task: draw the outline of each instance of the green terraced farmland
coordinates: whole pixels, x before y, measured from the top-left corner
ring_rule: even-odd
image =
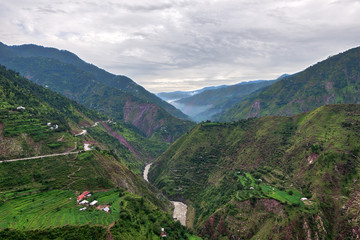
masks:
[[[94,199],[98,200],[99,204],[106,204],[110,205],[111,212],[109,213],[90,207],[84,211],[78,211],[82,207],[76,204],[76,196],[74,191],[69,191],[54,190],[46,192],[36,193],[14,197],[12,199],[8,200],[0,206],[0,229],[9,228],[26,230],[35,229],[44,229],[50,227],[60,227],[66,225],[82,225],[86,224],[95,225],[109,225],[118,218],[120,210],[120,199],[118,191],[113,191],[94,193],[90,200]]]
[[[298,204],[302,206],[304,206],[304,204],[300,199],[304,197],[297,191],[295,190],[289,190],[293,193],[291,194],[287,193],[289,192],[281,191],[274,187],[269,186],[267,185],[261,184],[260,186],[262,191],[269,197],[277,200],[283,203],[286,202],[289,204]]]

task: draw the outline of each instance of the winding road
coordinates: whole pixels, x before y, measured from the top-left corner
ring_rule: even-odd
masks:
[[[184,226],[186,226],[186,219],[187,209],[187,205],[181,202],[173,201],[170,202],[174,205],[173,219],[180,221],[180,223]],[[148,173],[152,163],[148,164],[147,164],[144,171],[143,176],[144,179],[149,182],[148,179]]]
[[[76,154],[80,152],[78,151],[74,152],[67,152],[63,153],[53,154],[38,156],[23,158],[14,159],[8,160],[4,160],[0,161],[0,163],[7,162],[12,162],[26,160],[36,159],[50,157],[59,156],[63,156],[65,155]]]

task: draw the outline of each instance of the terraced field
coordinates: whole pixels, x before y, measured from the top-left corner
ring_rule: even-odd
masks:
[[[264,183],[262,179],[257,179],[253,177],[250,173],[238,171],[233,174],[238,178],[238,190],[236,194],[236,198],[240,201],[242,201],[252,198],[250,197],[268,198],[272,198],[277,200],[283,203],[286,203],[290,205],[295,205],[304,206],[304,204],[301,200],[304,196],[298,191],[296,189],[280,190],[274,186],[269,185]]]
[[[4,127],[3,131],[5,137],[10,137],[19,135],[21,133],[25,133],[29,134],[33,137],[36,142],[42,139],[46,136],[46,133],[50,131],[45,122],[43,123],[37,118],[25,110],[16,110],[16,106],[14,106],[6,102],[0,102],[0,122],[4,123]]]
[[[119,192],[115,190],[104,192],[99,192],[95,193],[88,199],[89,201],[94,199],[98,200],[99,204],[111,205],[111,212],[107,213],[103,211],[95,209],[95,207],[88,207],[88,209],[84,211],[78,211],[82,206],[77,205],[75,192],[73,191],[51,190],[51,191],[29,194],[23,191],[19,194],[28,194],[28,195],[13,196],[11,199],[0,205],[0,229],[9,228],[26,230],[37,229],[43,229],[51,227],[60,227],[66,225],[82,225],[86,224],[95,225],[101,225],[105,226],[109,225],[119,217],[121,196],[119,198]]]

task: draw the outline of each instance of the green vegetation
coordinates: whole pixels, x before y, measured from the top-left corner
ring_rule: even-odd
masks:
[[[358,77],[360,69],[358,56],[360,51],[360,46],[329,58],[310,67],[299,73],[283,78],[272,85],[249,95],[225,111],[225,113],[217,119],[221,121],[235,121],[240,119],[270,115],[284,115],[289,116],[312,110],[324,105],[329,104],[359,103],[360,99],[359,94],[360,84]]]
[[[147,139],[137,131],[126,128],[124,124],[118,124],[109,134],[101,125],[94,127],[94,121],[108,118],[84,107],[57,94],[34,84],[1,66],[0,71],[0,157],[5,160],[0,163],[0,239],[85,239],[147,239],[149,235],[158,240],[158,231],[164,226],[171,239],[186,239],[186,234],[190,234],[188,230],[171,219],[169,201],[143,180],[141,176],[133,173],[126,165],[130,166],[139,172],[144,165],[144,160],[149,159],[162,151],[167,144]],[[98,200],[99,204],[110,205],[111,212],[107,213],[91,207],[81,212],[75,198],[85,189],[94,193],[88,200]],[[111,132],[116,131],[129,138],[129,142],[134,143],[139,139],[147,150],[152,149],[148,155],[144,153],[138,159],[129,146],[120,143]],[[61,153],[66,155],[16,161],[5,161],[10,159],[52,154]],[[82,151],[85,140],[89,142],[95,147],[92,151]],[[74,137],[84,129],[88,130],[86,134]],[[17,109],[20,105],[26,108]]]
[[[83,61],[73,54],[65,51],[60,51],[56,49],[51,49],[33,45],[27,45],[10,47],[0,43],[0,63],[9,68],[14,69],[38,84],[62,94],[90,108],[98,111],[114,119],[128,123],[140,130],[143,135],[149,138],[152,137],[159,141],[172,142],[193,126],[192,122],[176,118],[176,116],[187,120],[187,116],[171,105],[152,94],[125,76],[116,76]]]
[[[221,236],[225,239],[240,237],[248,239],[284,238],[289,231],[293,233],[290,238],[302,238],[309,233],[303,226],[309,226],[312,236],[325,237],[330,239],[342,236],[351,236],[360,222],[360,218],[355,213],[360,209],[354,202],[360,187],[359,179],[360,119],[360,105],[329,105],[294,117],[264,117],[256,119],[249,119],[231,123],[215,123],[203,122],[175,142],[155,161],[150,170],[149,179],[171,199],[184,201],[195,208],[194,226],[204,237],[216,239]]]
[[[0,206],[0,211],[2,218],[0,221],[0,229],[16,229],[26,233],[35,233],[30,231],[37,229],[37,233],[47,234],[51,236],[58,229],[67,226],[86,226],[93,230],[97,229],[99,231],[95,236],[99,234],[100,238],[105,238],[104,227],[111,226],[111,233],[106,233],[116,239],[159,239],[161,227],[165,228],[170,239],[186,239],[187,230],[179,224],[172,221],[170,216],[166,214],[145,199],[120,189],[103,192],[95,192],[87,200],[91,201],[96,199],[99,205],[109,205],[111,211],[108,213],[98,209],[94,206],[87,206],[87,210],[79,211],[83,206],[77,205],[76,200],[77,195],[72,191],[53,190],[39,193],[28,193],[18,192],[19,195],[13,197]],[[78,237],[82,235],[81,228],[73,234]],[[5,230],[0,233],[4,235],[12,233]],[[100,229],[95,228],[102,225]]]

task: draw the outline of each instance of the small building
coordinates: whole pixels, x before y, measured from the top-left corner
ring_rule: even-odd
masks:
[[[303,201],[305,201],[309,200],[305,197],[304,197],[299,200]]]
[[[56,129],[58,129],[58,125],[56,123],[55,128]]]
[[[84,197],[85,198],[86,195],[90,193],[91,192],[86,191],[85,190],[82,194],[77,197],[77,201],[81,201]]]
[[[48,122],[47,125],[48,126],[50,127],[51,126],[51,122]]]
[[[25,110],[26,108],[22,106],[20,106],[16,108],[18,109],[16,110]]]
[[[161,232],[160,237],[165,238],[167,237],[166,233],[164,229],[165,228],[161,228]]]
[[[250,187],[250,190],[254,190],[254,187]]]
[[[90,203],[86,200],[84,200],[79,203],[81,205],[82,205]]]
[[[93,201],[88,205],[93,206],[99,202],[96,200]]]
[[[105,207],[103,210],[103,211],[108,212],[110,211],[110,208],[109,207]]]
[[[79,210],[82,211],[83,211],[87,209],[87,207],[84,207]]]
[[[88,197],[89,197],[93,195],[91,194],[90,193],[85,196]]]

